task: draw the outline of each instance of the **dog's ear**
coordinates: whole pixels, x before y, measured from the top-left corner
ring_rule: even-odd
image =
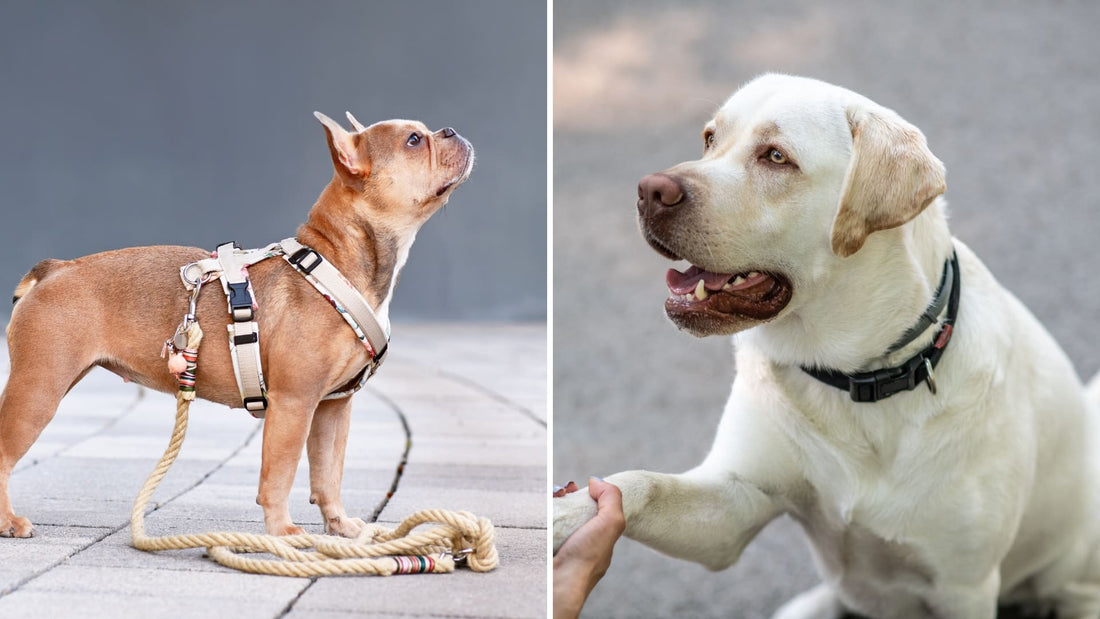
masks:
[[[832,250],[837,256],[847,257],[858,251],[870,233],[899,226],[913,219],[938,196],[946,190],[944,165],[929,150],[924,136],[919,130],[893,114],[887,115],[861,107],[847,109],[847,116],[853,139],[853,149],[831,235]]]
[[[371,163],[364,144],[366,137],[359,133],[351,134],[336,122],[322,113],[314,111],[314,115],[324,126],[332,159],[337,172],[345,181],[352,184],[358,183],[370,175]]]
[[[362,132],[366,130],[366,127],[354,117],[350,111],[345,111],[346,115],[349,121],[353,127],[357,132]]]

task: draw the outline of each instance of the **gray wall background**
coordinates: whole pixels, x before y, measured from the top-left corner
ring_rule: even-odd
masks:
[[[231,238],[250,248],[292,235],[333,173],[322,129],[311,113],[317,109],[338,120],[350,109],[364,124],[395,117],[423,120],[432,130],[451,125],[474,144],[479,159],[471,178],[420,232],[394,299],[393,319],[543,320],[546,315],[546,9],[544,2],[499,0],[337,1],[294,2],[257,0],[165,2],[111,1],[0,1],[0,289],[6,294],[35,262],[46,257],[71,258],[120,246],[179,244],[210,248]]]
[[[701,154],[701,126],[738,85],[768,70],[808,75],[846,86],[898,111],[925,132],[931,148],[947,165],[947,194],[952,229],[1047,326],[1086,379],[1100,370],[1100,176],[1095,169],[1100,157],[1100,4],[1084,2],[886,2],[613,1],[556,0],[554,7],[554,479],[558,483],[635,468],[678,473],[699,463],[708,449],[735,370],[728,338],[697,339],[676,331],[663,316],[664,274],[671,263],[651,250],[637,233],[635,203],[638,178]],[[735,567],[720,573],[665,557],[627,539],[618,544],[611,569],[589,599],[587,617],[767,617],[787,598],[818,581],[800,531],[789,519],[779,519],[758,536]]]

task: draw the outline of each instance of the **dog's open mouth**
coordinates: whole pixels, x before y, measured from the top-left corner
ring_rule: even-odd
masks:
[[[672,268],[666,273],[666,281],[671,295],[665,302],[666,311],[673,320],[695,314],[727,315],[731,317],[767,320],[774,317],[787,305],[791,297],[791,285],[784,276],[757,271],[748,271],[741,273],[715,273],[693,265],[683,272]]]
[[[793,287],[789,279],[781,274],[763,269],[732,273],[714,272],[693,264],[683,272],[673,268],[666,273],[666,281],[670,294],[665,303],[666,314],[678,326],[698,336],[735,333],[776,317],[789,303],[793,294]],[[683,260],[679,253],[661,241],[644,222],[641,229],[648,244],[661,255],[673,260]]]

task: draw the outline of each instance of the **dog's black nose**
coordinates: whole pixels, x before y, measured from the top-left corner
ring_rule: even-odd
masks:
[[[442,130],[443,137],[448,138],[452,137],[457,134],[456,133],[453,129],[454,128],[447,127],[443,129]]]

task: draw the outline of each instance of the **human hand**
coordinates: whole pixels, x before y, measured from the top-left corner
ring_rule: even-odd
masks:
[[[597,503],[597,514],[566,539],[554,557],[554,618],[560,619],[577,617],[586,599],[596,584],[603,576],[610,565],[614,545],[625,529],[625,519],[622,508],[622,496],[618,487],[597,478],[590,478],[588,489],[590,495]],[[555,489],[554,496],[558,497],[577,490],[576,485],[571,482],[561,489]]]

